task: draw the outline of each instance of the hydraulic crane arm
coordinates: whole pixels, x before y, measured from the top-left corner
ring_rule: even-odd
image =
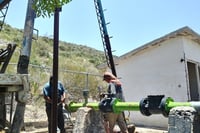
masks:
[[[115,75],[117,77],[115,66],[112,53],[110,42],[109,36],[107,31],[106,24],[104,16],[102,7],[101,0],[94,0],[94,2],[96,10],[97,17],[99,25],[101,35],[104,49],[105,54],[108,66],[108,68],[109,66],[114,76]]]
[[[8,3],[12,0],[0,0],[0,9],[4,8],[5,5],[10,4]]]
[[[106,24],[105,20],[102,6],[101,1],[102,0],[94,0],[94,2],[96,10],[97,17],[99,25],[101,36],[103,44],[105,54],[108,67],[111,69],[113,76],[114,74],[117,78],[116,68],[115,70],[115,64],[113,58],[110,42],[110,39],[107,31]],[[126,121],[124,112],[122,112],[123,114],[124,120],[127,126],[127,122]],[[127,127],[134,131],[134,126],[129,126],[131,127]]]

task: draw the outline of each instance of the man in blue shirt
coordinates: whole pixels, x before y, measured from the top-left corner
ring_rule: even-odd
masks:
[[[60,81],[58,81],[58,98],[57,102],[58,101],[57,113],[58,117],[57,115],[58,121],[58,128],[60,129],[60,133],[65,133],[64,123],[63,108],[63,104],[65,100],[65,89],[64,87]],[[53,77],[51,76],[49,80],[49,82],[47,82],[44,86],[43,90],[43,94],[46,104],[46,112],[48,119],[48,129],[49,133],[51,133],[51,121],[52,123],[51,117],[51,113],[52,97]]]

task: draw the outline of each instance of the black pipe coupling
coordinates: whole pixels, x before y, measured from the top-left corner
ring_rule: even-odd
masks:
[[[163,116],[167,117],[169,113],[169,112],[166,111],[165,108],[166,99],[164,95],[149,95],[147,98],[143,98],[140,102],[140,111],[143,115],[148,116],[149,116],[153,114],[163,114]]]
[[[103,99],[102,99],[100,103],[99,102],[99,107],[100,111],[105,112],[103,113],[113,112],[113,108],[112,107],[115,102],[116,98],[111,97],[107,97]]]

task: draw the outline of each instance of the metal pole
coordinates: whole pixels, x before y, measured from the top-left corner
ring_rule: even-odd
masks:
[[[31,50],[32,40],[34,25],[34,21],[36,16],[35,12],[32,7],[34,0],[28,0],[27,10],[25,23],[24,27],[24,31],[22,47],[21,54],[19,58],[17,69],[17,73],[22,74],[28,74],[28,67],[30,58]],[[24,115],[26,103],[18,102],[17,101],[17,105],[13,121],[10,133],[19,133],[24,123]]]
[[[51,127],[51,131],[52,133],[56,133],[57,131],[57,122],[58,124],[57,119],[57,93],[58,85],[57,87],[58,81],[58,54],[59,50],[58,52],[59,46],[58,48],[59,42],[59,13],[61,10],[61,8],[56,7],[54,17],[54,39],[53,56],[53,84],[52,99],[53,101],[51,109],[52,113],[51,116],[52,120]]]

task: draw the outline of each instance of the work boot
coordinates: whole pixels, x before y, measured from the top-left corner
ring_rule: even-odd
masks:
[[[130,133],[134,133],[135,129],[135,125],[134,124],[130,124],[126,127],[128,128],[128,132]]]

